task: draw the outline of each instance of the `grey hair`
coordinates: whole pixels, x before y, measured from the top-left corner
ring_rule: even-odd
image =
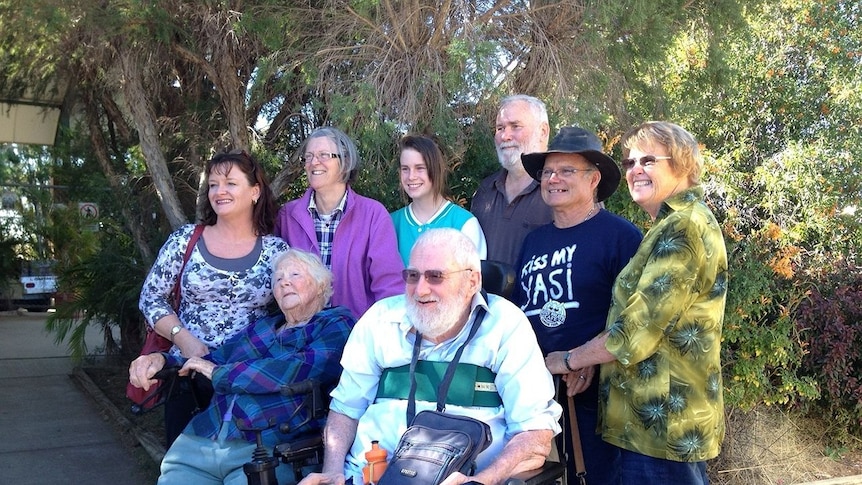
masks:
[[[272,286],[275,287],[276,269],[284,262],[288,260],[295,261],[304,267],[308,272],[309,276],[319,288],[323,298],[321,306],[318,311],[324,307],[329,301],[333,293],[332,280],[333,282],[333,275],[331,271],[324,266],[319,256],[310,252],[291,247],[286,251],[277,256],[272,264],[273,273]]]
[[[333,127],[319,127],[313,131],[303,143],[300,149],[300,153],[304,153],[309,141],[315,138],[325,137],[331,140],[335,144],[338,155],[339,168],[341,173],[341,181],[345,183],[350,183],[355,180],[361,160],[355,143],[345,132]]]
[[[475,244],[465,235],[459,230],[448,228],[435,228],[424,232],[416,241],[411,251],[411,261],[413,255],[419,247],[429,246],[441,253],[450,255],[456,266],[465,269],[469,268],[475,271],[481,271],[481,262]]]
[[[520,102],[527,103],[538,122],[548,124],[549,122],[546,106],[544,102],[537,98],[532,96],[521,94],[506,96],[500,103],[500,109],[511,103]]]

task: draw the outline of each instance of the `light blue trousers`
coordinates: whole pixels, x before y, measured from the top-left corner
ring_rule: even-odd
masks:
[[[247,485],[248,480],[243,470],[243,465],[251,460],[256,445],[242,440],[225,440],[227,426],[223,424],[217,439],[213,440],[196,436],[187,432],[182,433],[167,451],[161,464],[161,475],[158,480],[158,485]],[[295,482],[291,468],[282,464],[276,468],[276,475],[279,484],[290,484]]]

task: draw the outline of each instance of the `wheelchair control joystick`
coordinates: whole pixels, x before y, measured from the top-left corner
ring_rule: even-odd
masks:
[[[271,456],[263,444],[262,437],[262,432],[273,427],[274,423],[270,422],[267,426],[259,428],[238,428],[242,431],[247,432],[254,432],[256,437],[256,447],[252,455],[252,460],[244,464],[243,469],[246,476],[247,476],[249,485],[278,485],[275,469],[279,466],[279,462],[278,458]]]
[[[258,428],[243,428],[237,421],[237,426],[241,431],[254,433],[257,441],[256,447],[252,454],[252,460],[243,465],[243,469],[250,485],[277,485],[276,469],[281,462],[292,465],[295,479],[299,481],[305,472],[319,469],[322,459],[322,438],[320,430],[297,434],[293,431],[307,425],[313,420],[324,416],[328,409],[320,381],[310,379],[281,386],[280,393],[285,396],[303,396],[301,401],[289,416],[280,418],[283,422],[277,428],[281,434],[294,434],[290,442],[276,444],[270,457],[263,443],[263,432],[277,426],[275,418],[271,418],[266,426]],[[308,413],[305,417],[298,417],[301,411]]]

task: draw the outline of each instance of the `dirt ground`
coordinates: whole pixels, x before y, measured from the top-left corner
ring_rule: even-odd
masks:
[[[764,484],[775,485],[788,485],[860,475],[859,480],[852,483],[862,483],[862,446],[857,446],[853,449],[836,449],[829,446],[826,439],[830,424],[827,420],[795,417],[773,407],[760,409],[745,413],[737,410],[729,411],[727,418],[728,428],[721,455],[709,463],[710,480],[713,484],[734,485]]]
[[[862,440],[856,450],[834,449],[825,444],[829,423],[825,421],[792,417],[774,408],[766,408],[746,413],[735,411],[728,411],[728,430],[721,455],[707,464],[712,485],[789,485],[856,475],[862,475]],[[161,408],[142,416],[133,415],[124,393],[127,379],[128,363],[107,364],[89,364],[83,368],[93,381],[129,420],[162,440],[164,435]]]

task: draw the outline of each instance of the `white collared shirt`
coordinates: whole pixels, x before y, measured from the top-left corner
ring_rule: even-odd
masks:
[[[450,361],[467,336],[479,305],[489,310],[475,336],[463,352],[460,362],[487,367],[497,374],[495,383],[504,405],[497,407],[465,407],[450,405],[445,411],[479,419],[492,426],[493,443],[478,458],[478,470],[487,467],[500,452],[512,436],[523,431],[545,429],[560,433],[559,420],[562,409],[554,400],[553,380],[546,367],[533,330],[523,312],[508,301],[495,295],[489,295],[488,302],[477,292],[472,301],[470,322],[452,339],[436,344],[426,340],[421,343],[420,360]],[[341,362],[344,369],[339,384],[333,392],[330,409],[359,421],[356,437],[345,464],[345,478],[353,477],[354,484],[363,483],[361,470],[365,463],[364,455],[374,439],[391,455],[406,427],[406,399],[381,399],[375,402],[378,384],[384,369],[398,367],[410,363],[414,342],[414,335],[405,313],[405,295],[400,295],[381,300],[373,305],[356,324],[347,342]],[[416,411],[436,408],[436,403],[417,400]]]

